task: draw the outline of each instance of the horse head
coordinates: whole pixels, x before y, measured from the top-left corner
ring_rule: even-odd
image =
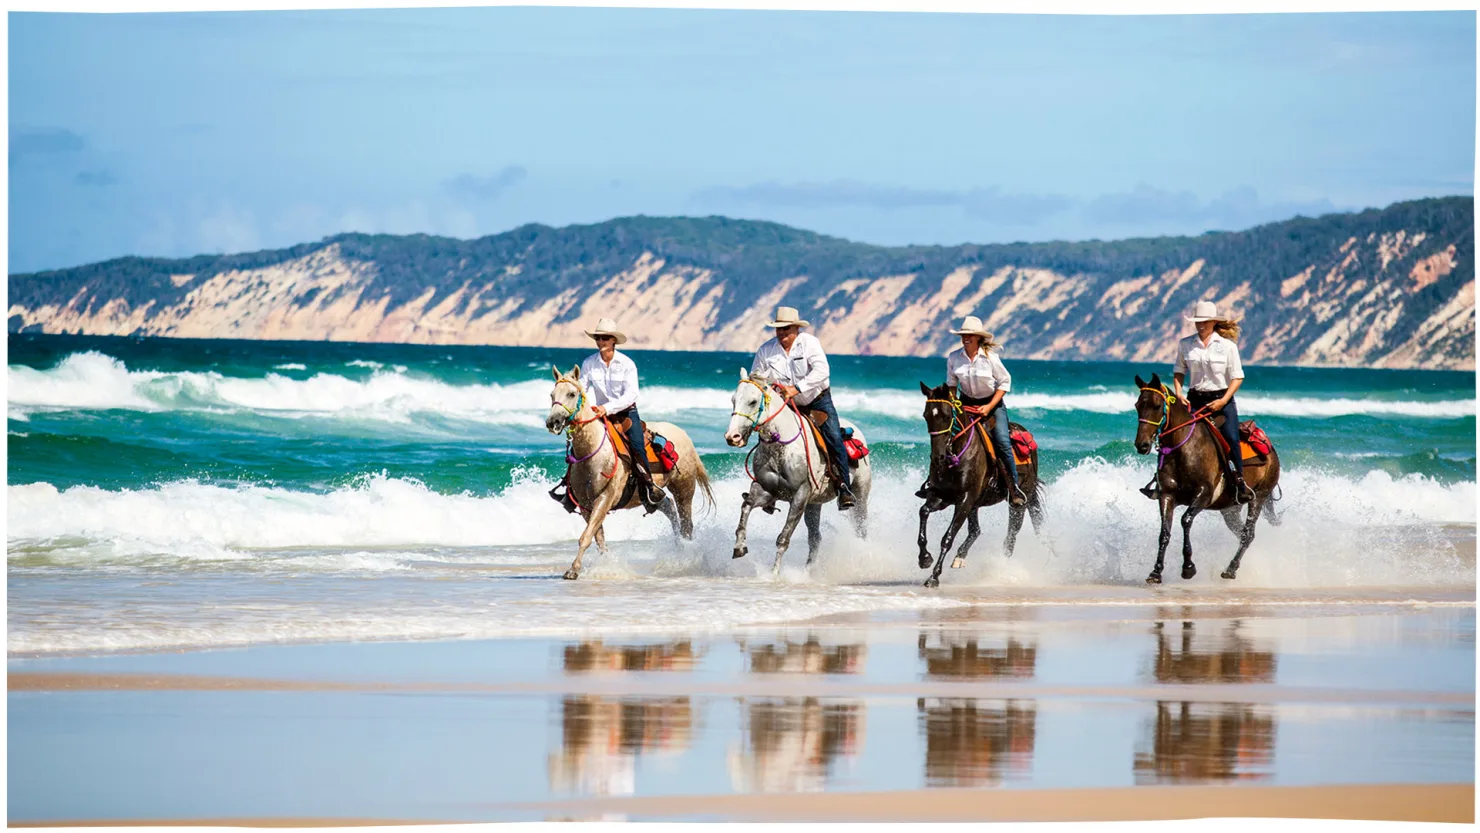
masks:
[[[949,386],[943,384],[934,388],[929,388],[922,381],[919,387],[926,398],[926,402],[923,415],[932,436],[943,435],[952,429],[958,412],[954,403],[959,401],[951,393]]]
[[[771,406],[777,399],[770,394],[770,379],[762,374],[751,374],[742,367],[740,374],[740,381],[732,396],[732,414],[725,436],[726,443],[733,447],[744,447],[757,424],[764,420]]]
[[[580,373],[579,366],[573,366],[569,374],[562,375],[557,368],[552,367],[552,374],[556,382],[550,394],[551,405],[546,422],[547,430],[553,434],[557,434],[569,428],[573,420],[586,406],[584,391],[579,381]]]
[[[1155,372],[1149,382],[1143,381],[1138,375],[1134,378],[1139,391],[1135,406],[1139,420],[1135,440],[1135,449],[1141,454],[1149,453],[1161,429],[1166,426],[1170,394]]]

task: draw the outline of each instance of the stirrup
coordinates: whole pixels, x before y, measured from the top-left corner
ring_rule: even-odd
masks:
[[[1149,499],[1157,500],[1160,496],[1161,492],[1158,481],[1153,478],[1148,484],[1140,488],[1138,491]]]
[[[840,487],[838,491],[837,500],[840,511],[844,511],[853,507],[856,505],[856,499],[850,489],[844,489]]]
[[[1008,494],[1009,504],[1013,506],[1021,506],[1025,505],[1027,501],[1027,497],[1018,483],[1009,482],[1009,490]]]
[[[578,512],[579,508],[570,493],[569,485],[564,480],[548,491],[548,495],[554,500],[560,503],[565,510],[569,513],[574,514]],[[557,494],[557,490],[564,486],[566,490]]]

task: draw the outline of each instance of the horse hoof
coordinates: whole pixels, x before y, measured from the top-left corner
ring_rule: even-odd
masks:
[[[1226,570],[1221,573],[1221,578],[1229,580],[1233,580],[1237,577],[1235,571],[1231,570]]]
[[[918,565],[920,569],[929,569],[933,563],[933,558],[927,553],[922,553],[917,560]]]
[[[951,566],[952,569],[961,569],[964,565],[964,557],[958,556],[953,559]]]
[[[748,547],[741,547],[734,550],[732,555],[732,559],[738,559],[746,556],[748,552]]]
[[[939,583],[938,579],[932,576],[925,581],[923,586],[930,588],[938,587]]]
[[[1185,580],[1192,579],[1196,574],[1196,569],[1194,565],[1189,564],[1182,569],[1181,574],[1181,578]]]
[[[1146,583],[1151,584],[1158,585],[1162,583],[1162,579],[1160,573],[1152,573],[1146,578]]]
[[[563,576],[564,580],[575,580],[579,578],[579,572],[573,569],[570,569],[565,572]]]

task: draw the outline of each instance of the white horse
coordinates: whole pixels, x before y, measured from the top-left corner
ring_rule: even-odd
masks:
[[[569,432],[567,488],[587,524],[579,539],[578,554],[563,578],[573,580],[579,577],[584,553],[594,540],[603,556],[607,551],[603,523],[608,511],[642,506],[636,489],[626,502],[618,506],[631,472],[631,461],[617,454],[604,420],[594,414],[579,379],[579,367],[573,367],[567,376],[551,368],[556,381],[551,393],[551,407],[545,424],[551,433]],[[701,488],[711,508],[715,501],[705,468],[689,436],[678,426],[664,422],[645,422],[647,429],[668,439],[676,447],[679,459],[674,471],[666,473],[658,466],[653,466],[652,473],[654,484],[669,491],[659,508],[672,523],[674,534],[691,540],[693,529],[693,497]]]
[[[733,559],[747,555],[746,528],[751,510],[757,507],[774,514],[778,498],[789,503],[789,510],[778,539],[773,574],[779,573],[781,562],[798,522],[805,517],[808,534],[808,566],[814,562],[821,540],[821,506],[836,499],[836,490],[827,473],[827,458],[797,410],[788,406],[785,398],[763,374],[751,375],[742,367],[739,384],[732,396],[732,416],[724,439],[731,447],[744,447],[753,432],[758,437],[753,466],[748,465],[753,482],[742,503]],[[852,490],[857,502],[851,511],[854,528],[860,539],[867,536],[867,506],[871,483],[870,459],[864,456],[852,474]],[[840,419],[840,428],[853,430],[854,437],[864,441],[863,433],[849,420]]]

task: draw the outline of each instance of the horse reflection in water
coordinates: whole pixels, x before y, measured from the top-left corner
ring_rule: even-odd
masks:
[[[744,792],[817,792],[832,786],[840,759],[852,759],[861,753],[864,731],[864,705],[858,701],[822,701],[814,697],[741,698],[742,722],[742,743],[729,751],[729,769],[734,789]],[[750,674],[855,674],[863,671],[867,648],[861,643],[825,644],[816,633],[808,633],[801,641],[785,636],[762,641],[738,639],[741,650],[746,654]]]
[[[1266,779],[1272,770],[1277,725],[1272,708],[1243,703],[1204,703],[1159,701],[1148,724],[1148,739],[1138,744],[1133,766],[1137,784]],[[1265,684],[1275,682],[1277,662],[1274,652],[1260,650],[1242,634],[1240,621],[1186,619],[1178,623],[1156,622],[1156,653],[1150,667],[1152,681],[1163,684]]]
[[[737,641],[741,650],[747,654],[750,672],[758,674],[791,673],[822,674],[853,674],[862,672],[867,647],[861,643],[824,645],[816,634],[810,634],[801,643],[785,638],[758,643],[742,638]]]
[[[635,793],[636,762],[639,755],[676,756],[689,750],[696,726],[695,709],[690,697],[646,697],[569,695],[561,703],[561,748],[549,756],[548,775],[553,792],[592,796],[630,795]],[[568,674],[613,671],[687,671],[693,669],[700,655],[689,641],[650,645],[607,645],[598,640],[569,645],[563,650],[564,669]]]
[[[839,759],[855,759],[863,749],[864,705],[858,701],[822,701],[814,697],[799,698],[741,698],[743,744],[730,748],[729,770],[733,787],[739,792],[821,792],[834,785]]]
[[[1009,776],[1026,776],[1031,770],[1036,738],[1036,704],[1030,700],[992,700],[972,698],[921,698],[916,702],[926,743],[925,778],[928,787],[969,787],[996,784]],[[1035,676],[1037,646],[1013,636],[991,641],[976,633],[920,633],[917,652],[926,665],[926,679],[1027,679]]]

